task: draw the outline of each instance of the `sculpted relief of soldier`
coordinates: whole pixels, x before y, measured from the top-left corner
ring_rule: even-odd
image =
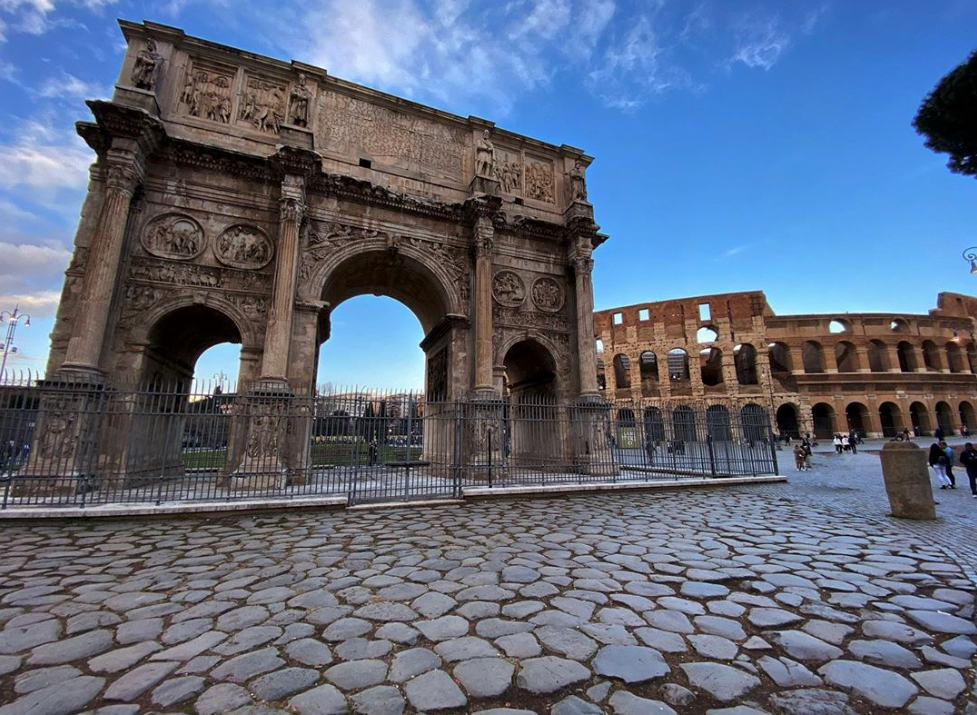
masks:
[[[131,83],[134,87],[150,91],[154,89],[157,75],[163,59],[156,51],[156,44],[153,39],[149,39],[145,48],[137,54],[130,78]]]
[[[494,145],[490,138],[490,132],[486,129],[482,134],[476,145],[476,175],[488,178],[495,178],[494,156],[495,152]]]
[[[193,220],[188,217],[178,215],[168,214],[153,219],[147,227],[142,236],[142,242],[145,249],[151,254],[162,257],[180,259],[189,259],[194,257],[202,251],[204,246],[204,236],[202,228]]]
[[[526,169],[526,193],[529,198],[541,201],[554,202],[553,178],[552,167],[545,163],[538,161],[532,161]]]
[[[260,131],[265,132],[278,133],[285,116],[285,99],[283,89],[279,84],[252,77],[248,79],[247,85],[241,100],[239,115],[240,120],[250,124]]]
[[[574,166],[569,173],[570,201],[588,201],[585,176],[585,169],[582,161],[576,160]]]
[[[522,280],[515,272],[507,270],[503,270],[496,273],[493,279],[493,295],[500,304],[511,307],[518,306],[524,301],[526,293],[524,284]]]
[[[227,76],[202,70],[196,70],[188,78],[181,95],[181,102],[185,105],[190,116],[198,117],[225,124],[230,122],[231,107],[230,90],[231,85],[230,80]]]
[[[536,280],[533,285],[532,292],[533,301],[536,307],[547,312],[557,312],[562,308],[564,300],[564,294],[563,290],[557,281],[549,277],[541,277]]]

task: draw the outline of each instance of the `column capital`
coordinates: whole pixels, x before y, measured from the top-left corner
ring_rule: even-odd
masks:
[[[132,196],[142,177],[142,171],[137,161],[111,158],[106,161],[105,182],[107,189],[124,193],[128,198]]]
[[[279,201],[280,217],[281,221],[285,222],[290,221],[300,223],[304,216],[307,207],[302,201],[295,197],[289,196],[283,196]]]

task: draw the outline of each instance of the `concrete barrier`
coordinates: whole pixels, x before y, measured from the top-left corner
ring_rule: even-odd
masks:
[[[888,496],[893,516],[910,519],[929,520],[936,518],[935,505],[925,451],[910,442],[890,442],[882,450],[880,454],[886,491]]]

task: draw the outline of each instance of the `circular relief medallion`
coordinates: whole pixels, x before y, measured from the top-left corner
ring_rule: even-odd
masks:
[[[178,214],[164,214],[153,219],[148,223],[142,234],[142,244],[146,251],[159,257],[182,260],[189,260],[200,254],[206,245],[203,229],[195,220],[187,216]]]
[[[262,230],[253,226],[239,224],[230,227],[221,233],[216,242],[214,252],[218,259],[225,265],[243,269],[257,269],[263,267],[271,261],[274,251],[272,242]]]
[[[548,312],[558,312],[563,306],[565,297],[564,290],[556,280],[546,276],[535,279],[532,288],[532,294],[533,302],[538,309]]]
[[[525,285],[521,277],[513,271],[509,270],[501,270],[494,274],[492,286],[494,299],[500,304],[507,307],[517,307],[524,302],[526,295]]]

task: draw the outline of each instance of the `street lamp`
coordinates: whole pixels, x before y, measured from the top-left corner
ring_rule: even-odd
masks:
[[[0,359],[0,381],[2,381],[5,371],[6,362],[9,355],[17,352],[17,347],[12,345],[17,326],[22,318],[24,321],[25,328],[30,326],[30,315],[19,312],[19,304],[12,312],[8,311],[4,311],[0,312],[0,323],[4,322],[5,320],[9,322],[5,339],[2,345],[0,345],[0,353],[2,353],[2,359]]]
[[[977,246],[965,249],[962,257],[970,263],[970,274],[977,274]]]

